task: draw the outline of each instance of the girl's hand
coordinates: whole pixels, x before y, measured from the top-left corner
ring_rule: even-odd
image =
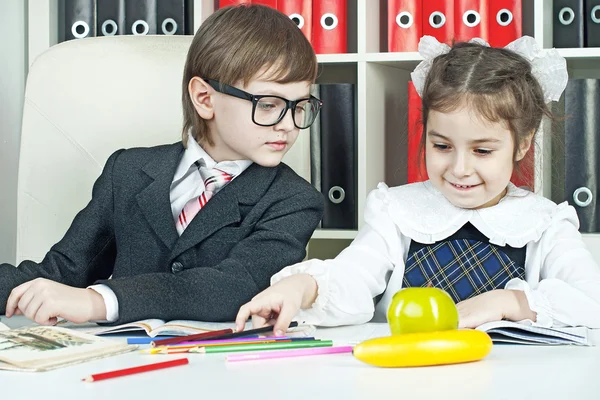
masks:
[[[269,325],[274,325],[274,334],[281,337],[287,330],[292,319],[298,312],[302,308],[309,308],[315,301],[317,294],[317,284],[313,277],[307,274],[297,274],[283,279],[255,296],[252,300],[241,307],[236,318],[236,331],[243,331],[247,319],[252,316],[253,327],[257,328]]]
[[[22,315],[35,322],[42,325],[55,325],[60,317],[75,323],[82,323],[91,320],[106,320],[106,309],[102,296],[94,290],[75,288],[43,278],[38,278],[19,285],[12,290],[7,301],[6,310],[6,316]]]
[[[530,309],[524,292],[516,290],[493,290],[460,302],[457,305],[459,316],[459,328],[475,328],[483,323],[505,319],[513,321],[518,321],[526,319],[536,320],[536,314]]]

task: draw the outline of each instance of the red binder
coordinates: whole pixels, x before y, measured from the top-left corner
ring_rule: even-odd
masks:
[[[481,38],[487,41],[488,27],[488,0],[455,0],[454,14],[455,26],[455,42],[468,41],[473,38]]]
[[[416,90],[413,83],[409,81],[408,86],[408,124],[407,137],[408,135],[407,146],[408,151],[407,160],[407,183],[411,183],[424,181],[428,179],[425,162],[424,153],[419,154],[420,143],[423,133],[423,128],[421,120],[421,99]]]
[[[304,34],[306,38],[310,41],[312,40],[312,0],[278,0],[277,4],[278,10],[287,15],[295,22]]]
[[[454,35],[454,0],[428,0],[423,1],[422,10],[422,23],[423,35],[427,35],[435,37],[439,42],[451,45]]]
[[[247,4],[251,3],[251,0],[218,0],[219,8],[223,8],[228,6],[232,6],[246,3]]]
[[[312,7],[313,7],[312,20],[312,41],[314,50],[317,54],[338,53],[347,53],[347,0],[313,0]]]
[[[503,47],[518,38],[522,36],[522,0],[494,0],[489,2],[488,19],[488,34],[489,42],[492,47]]]
[[[278,0],[256,0],[252,0],[248,2],[250,2],[253,4],[259,4],[267,6],[273,8],[277,9],[278,5]],[[281,0],[279,0],[279,1],[283,1]]]
[[[388,52],[406,52],[417,51],[419,40],[422,35],[422,0],[388,0]]]

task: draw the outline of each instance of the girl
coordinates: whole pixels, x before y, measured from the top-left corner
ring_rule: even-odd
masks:
[[[461,327],[472,328],[486,322],[503,319],[518,321],[528,319],[542,326],[584,326],[600,329],[600,269],[587,250],[578,231],[579,224],[575,210],[565,202],[558,205],[547,199],[513,185],[510,181],[513,170],[528,152],[543,115],[550,115],[546,103],[559,98],[567,83],[566,61],[554,51],[540,51],[532,38],[524,37],[503,48],[491,48],[477,41],[456,44],[452,49],[430,37],[423,37],[418,49],[425,58],[412,75],[414,84],[422,98],[423,136],[421,147],[424,151],[428,181],[392,188],[382,184],[368,196],[364,225],[351,245],[333,260],[310,260],[287,267],[272,277],[271,286],[241,308],[237,318],[238,330],[251,314],[255,325],[274,324],[275,334],[282,334],[293,317],[311,324],[329,326],[364,323],[370,320],[383,321],[393,295],[404,286],[435,286],[447,291],[457,304]]]

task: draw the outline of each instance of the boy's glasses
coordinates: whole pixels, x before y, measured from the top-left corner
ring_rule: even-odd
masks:
[[[278,124],[285,116],[288,110],[291,109],[294,125],[299,129],[305,129],[311,126],[315,120],[323,104],[322,101],[311,95],[309,98],[294,100],[288,100],[282,97],[271,95],[254,95],[229,85],[210,79],[205,79],[206,82],[218,92],[238,98],[247,100],[252,102],[252,120],[256,125],[263,126],[272,126]]]

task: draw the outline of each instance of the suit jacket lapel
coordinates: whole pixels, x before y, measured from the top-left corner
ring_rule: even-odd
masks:
[[[136,196],[137,201],[142,210],[144,215],[154,231],[157,235],[169,249],[173,248],[178,238],[172,213],[170,201],[170,189],[173,177],[184,149],[182,143],[177,143],[167,147],[167,154],[163,157],[157,158],[146,165],[142,169],[153,181]]]
[[[238,177],[218,192],[197,214],[180,237],[172,251],[171,259],[175,258],[182,253],[201,242],[212,234],[225,226],[241,221],[239,204],[253,205],[258,202],[269,188],[276,175],[277,167],[271,168],[263,167],[253,163]]]

